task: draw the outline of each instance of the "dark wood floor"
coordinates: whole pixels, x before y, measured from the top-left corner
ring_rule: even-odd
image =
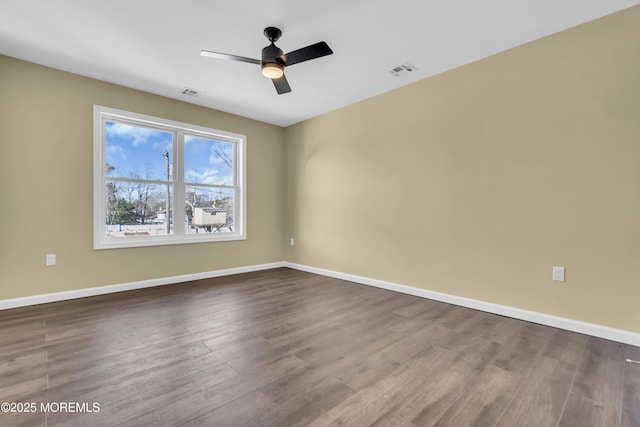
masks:
[[[406,295],[288,269],[272,270],[11,310],[0,311],[0,401],[35,405],[35,413],[0,413],[0,426],[322,426],[327,425],[364,426],[640,426],[640,365],[625,359],[640,360],[640,348]],[[62,411],[59,403],[76,403],[75,412]],[[87,412],[96,402],[100,412]]]

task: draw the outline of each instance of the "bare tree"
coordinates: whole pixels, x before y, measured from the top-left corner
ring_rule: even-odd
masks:
[[[141,224],[144,224],[148,215],[148,208],[151,185],[150,183],[145,183],[137,182],[135,191],[137,198],[135,205],[137,214]],[[152,168],[150,163],[146,163],[145,178],[147,180],[152,180],[151,172]],[[135,178],[140,178],[136,176]]]
[[[106,213],[106,220],[107,224],[113,224],[114,218],[118,203],[118,188],[117,183],[113,182],[107,182],[106,186],[107,188]],[[115,167],[107,163],[105,164],[106,170],[106,175],[109,176],[115,169]]]
[[[233,168],[233,160],[231,150],[223,149],[232,145],[225,143],[221,144],[217,142],[214,146],[214,152],[229,168]]]

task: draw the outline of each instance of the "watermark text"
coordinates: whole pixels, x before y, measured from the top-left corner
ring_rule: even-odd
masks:
[[[100,402],[38,402],[0,402],[0,413],[85,413],[96,413],[100,412]]]

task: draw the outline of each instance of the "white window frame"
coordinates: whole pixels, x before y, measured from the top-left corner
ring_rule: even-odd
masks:
[[[94,154],[93,159],[94,183],[94,250],[105,249],[212,242],[246,240],[246,136],[228,132],[175,121],[134,113],[98,105],[93,105],[94,138],[93,143]],[[173,172],[173,234],[160,236],[106,237],[106,199],[107,191],[106,184],[108,180],[105,164],[106,156],[105,120],[109,120],[159,129],[175,134],[172,146]],[[235,144],[234,168],[235,185],[229,187],[235,189],[234,206],[234,226],[232,232],[187,234],[184,205],[185,188],[190,184],[185,184],[183,166],[184,134],[201,136]]]

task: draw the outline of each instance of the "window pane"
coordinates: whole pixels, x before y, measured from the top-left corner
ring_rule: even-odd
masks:
[[[233,172],[234,158],[234,144],[191,135],[185,135],[184,144],[184,169],[185,173],[184,178],[185,182],[196,184],[223,185],[234,185],[234,176]]]
[[[187,234],[197,234],[211,232],[232,232],[234,225],[234,211],[235,191],[231,189],[222,189],[206,187],[190,186],[186,188],[185,199],[185,215],[187,219]]]
[[[149,236],[173,234],[172,208],[173,186],[133,182],[106,181],[106,237],[126,237]],[[169,202],[169,214],[167,217],[167,195]]]
[[[171,163],[173,134],[170,132],[122,123],[105,120],[106,175],[110,177],[129,178],[164,181],[169,179],[169,174],[167,170]]]

